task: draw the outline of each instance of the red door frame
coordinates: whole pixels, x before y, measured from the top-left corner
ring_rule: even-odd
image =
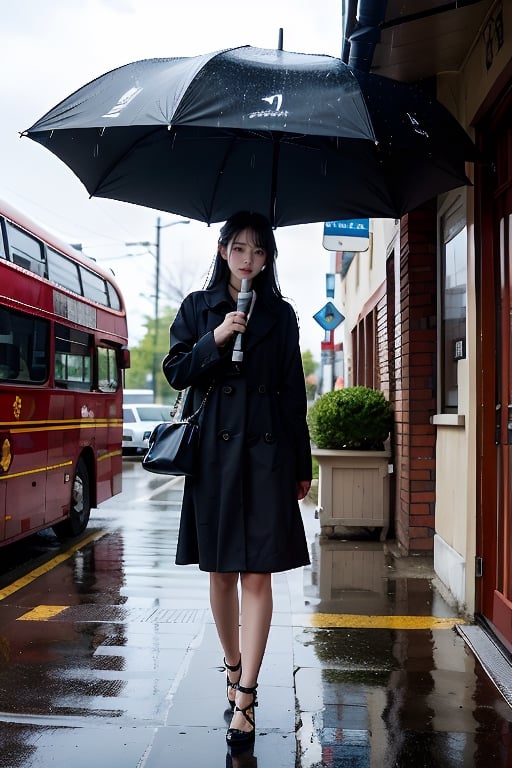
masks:
[[[482,574],[476,584],[476,609],[506,646],[512,651],[512,571],[510,561],[512,506],[512,447],[509,443],[509,405],[512,401],[512,332],[510,323],[512,304],[512,270],[508,226],[505,236],[500,229],[500,221],[512,216],[512,131],[509,127],[512,110],[512,96],[508,97],[494,113],[485,126],[481,128],[478,143],[489,162],[477,164],[475,181],[479,194],[476,210],[476,228],[481,234],[480,247],[476,261],[477,265],[476,284],[479,288],[477,303],[477,326],[480,330],[478,370],[478,427],[480,466],[478,474],[477,535],[477,557],[481,558]],[[501,153],[497,151],[499,141],[502,147]]]

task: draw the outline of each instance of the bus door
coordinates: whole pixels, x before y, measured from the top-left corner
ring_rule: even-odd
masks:
[[[48,434],[48,459],[49,465],[46,510],[46,519],[49,524],[69,513],[75,468],[80,453],[88,447],[95,452],[95,410],[91,403],[92,375],[92,337],[90,333],[55,322],[54,345],[54,365],[55,387],[50,397],[48,415],[50,428]]]

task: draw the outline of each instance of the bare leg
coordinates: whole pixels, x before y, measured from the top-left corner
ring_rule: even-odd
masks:
[[[239,608],[238,591],[238,573],[210,573],[210,603],[219,638],[224,652],[226,663],[232,666],[236,666],[240,658]],[[239,681],[240,672],[231,672],[227,670],[229,680],[234,683]],[[228,697],[232,702],[234,699],[234,690],[230,688],[228,692]]]
[[[240,684],[246,687],[252,687],[256,685],[259,672],[265,651],[272,615],[273,606],[271,574],[267,573],[241,573],[241,580],[241,642],[243,663]],[[242,730],[252,730],[251,726],[240,712],[235,712],[230,727]],[[236,702],[238,707],[244,707],[252,702],[252,695],[237,691]]]

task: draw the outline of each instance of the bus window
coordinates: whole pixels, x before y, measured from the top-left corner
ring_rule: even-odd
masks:
[[[49,247],[47,247],[48,277],[52,282],[77,294],[81,295],[81,287],[78,269],[78,265]]]
[[[121,301],[119,295],[112,284],[107,282],[107,288],[109,299],[109,304],[112,309],[119,310],[121,309]]]
[[[6,253],[4,239],[4,228],[3,223],[4,219],[0,218],[0,258],[6,258]]]
[[[64,388],[90,391],[92,387],[92,372],[91,359],[89,351],[89,334],[61,325],[55,324],[55,384]]]
[[[6,222],[6,226],[10,258],[14,263],[24,268],[41,276],[45,277],[45,263],[42,243],[29,235],[9,222]]]
[[[81,266],[80,269],[84,297],[104,306],[109,306],[109,303],[106,288],[106,281],[100,276],[93,273],[89,270]]]
[[[98,389],[103,392],[111,392],[117,390],[119,383],[119,379],[116,352],[113,348],[98,347],[97,351],[98,373]]]
[[[26,315],[2,306],[0,310],[0,379],[14,380],[25,383],[44,383],[48,377],[48,322],[35,316]]]
[[[0,379],[12,380],[17,378],[20,368],[20,358],[19,349],[13,344],[4,342],[0,342]]]

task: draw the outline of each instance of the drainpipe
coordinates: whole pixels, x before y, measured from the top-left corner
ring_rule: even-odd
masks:
[[[343,46],[342,59],[352,67],[360,70],[369,71],[371,67],[375,47],[380,40],[380,29],[385,19],[387,0],[347,0],[346,13],[345,33]]]

